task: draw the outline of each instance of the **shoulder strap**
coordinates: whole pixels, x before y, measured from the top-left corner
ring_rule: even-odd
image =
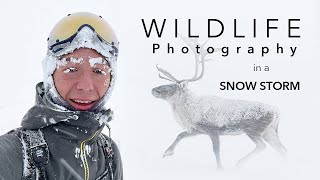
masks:
[[[106,171],[99,177],[95,180],[103,180],[107,179],[109,173],[111,180],[115,179],[114,178],[113,171],[114,171],[113,160],[114,154],[111,144],[112,146],[112,142],[111,138],[110,138],[105,135],[101,133],[99,137],[98,143],[103,149],[105,157],[106,167]]]
[[[44,136],[41,130],[42,129],[34,130],[28,130],[20,129],[20,128],[9,132],[9,134],[13,134],[17,136],[20,140],[22,145],[23,157],[23,180],[28,180],[32,179],[41,180],[45,180],[46,178],[45,170],[44,165],[48,164],[49,158],[49,151],[48,146],[44,138]]]

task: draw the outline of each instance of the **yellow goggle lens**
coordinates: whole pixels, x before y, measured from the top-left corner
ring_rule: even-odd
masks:
[[[118,44],[118,41],[114,32],[109,24],[100,16],[98,16],[92,13],[84,12],[80,12],[76,13],[70,14],[62,19],[56,24],[52,30],[48,39],[48,45],[49,47],[55,43],[67,39],[76,33],[77,33],[78,30],[82,25],[87,24],[94,28],[95,32],[105,41],[111,44]]]

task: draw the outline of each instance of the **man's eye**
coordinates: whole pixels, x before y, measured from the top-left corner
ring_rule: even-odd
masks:
[[[73,67],[69,67],[71,68],[66,68],[68,69],[64,70],[64,73],[76,72],[77,70],[77,69]]]
[[[107,75],[107,73],[103,70],[99,69],[95,69],[94,72],[100,74]]]

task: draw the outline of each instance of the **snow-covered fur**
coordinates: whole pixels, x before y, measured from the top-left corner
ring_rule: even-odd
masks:
[[[264,104],[258,102],[254,102],[241,100],[235,100],[225,99],[214,96],[197,96],[189,91],[184,91],[175,102],[177,103],[172,103],[172,107],[174,107],[174,112],[178,114],[183,118],[179,118],[180,120],[185,119],[184,121],[187,121],[186,126],[182,126],[187,130],[191,130],[194,124],[209,124],[218,127],[228,126],[232,125],[236,125],[242,121],[250,119],[257,121],[268,114],[272,114],[278,117],[278,110],[274,107]]]
[[[240,100],[226,99],[215,96],[210,95],[204,96],[199,96],[193,93],[186,88],[182,88],[178,86],[175,88],[178,92],[171,96],[165,97],[165,100],[169,102],[171,106],[176,119],[178,123],[184,130],[191,131],[198,128],[197,127],[198,124],[205,124],[219,128],[229,126],[235,126],[245,120],[251,119],[253,123],[264,117],[271,115],[275,118],[279,117],[279,112],[277,108],[273,106],[257,102],[251,101]],[[160,87],[157,88],[161,89]]]
[[[223,168],[220,161],[219,142],[219,135],[236,135],[246,133],[256,145],[256,149],[244,158],[239,161],[239,164],[246,160],[251,156],[262,150],[265,146],[262,139],[263,139],[269,143],[278,151],[282,154],[284,154],[286,150],[279,140],[278,135],[279,111],[276,107],[258,102],[241,100],[226,99],[214,96],[198,96],[187,89],[188,82],[180,82],[182,83],[177,83],[160,86],[152,89],[152,94],[157,98],[165,99],[171,105],[173,112],[178,123],[185,131],[179,134],[174,142],[167,150],[163,156],[172,155],[175,147],[178,143],[183,138],[200,134],[208,134],[212,141],[214,150],[216,156],[218,168]]]

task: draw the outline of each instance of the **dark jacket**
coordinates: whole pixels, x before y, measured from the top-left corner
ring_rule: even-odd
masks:
[[[98,143],[99,136],[106,123],[111,120],[112,114],[111,110],[104,110],[97,112],[75,111],[62,111],[55,108],[48,100],[43,91],[42,83],[37,85],[37,96],[35,106],[30,109],[23,119],[21,125],[23,129],[41,129],[43,133],[49,149],[49,163],[44,166],[47,179],[52,180],[76,180],[85,179],[85,172],[89,174],[89,179],[94,180],[104,173],[108,167],[103,149]],[[29,170],[23,167],[23,156],[22,145],[19,138],[12,134],[5,134],[0,137],[0,179],[7,180],[15,180],[22,179],[23,171]],[[113,172],[114,180],[123,180],[123,175],[122,164],[120,154],[116,145],[112,140],[112,149],[114,153],[112,162],[113,166]]]

